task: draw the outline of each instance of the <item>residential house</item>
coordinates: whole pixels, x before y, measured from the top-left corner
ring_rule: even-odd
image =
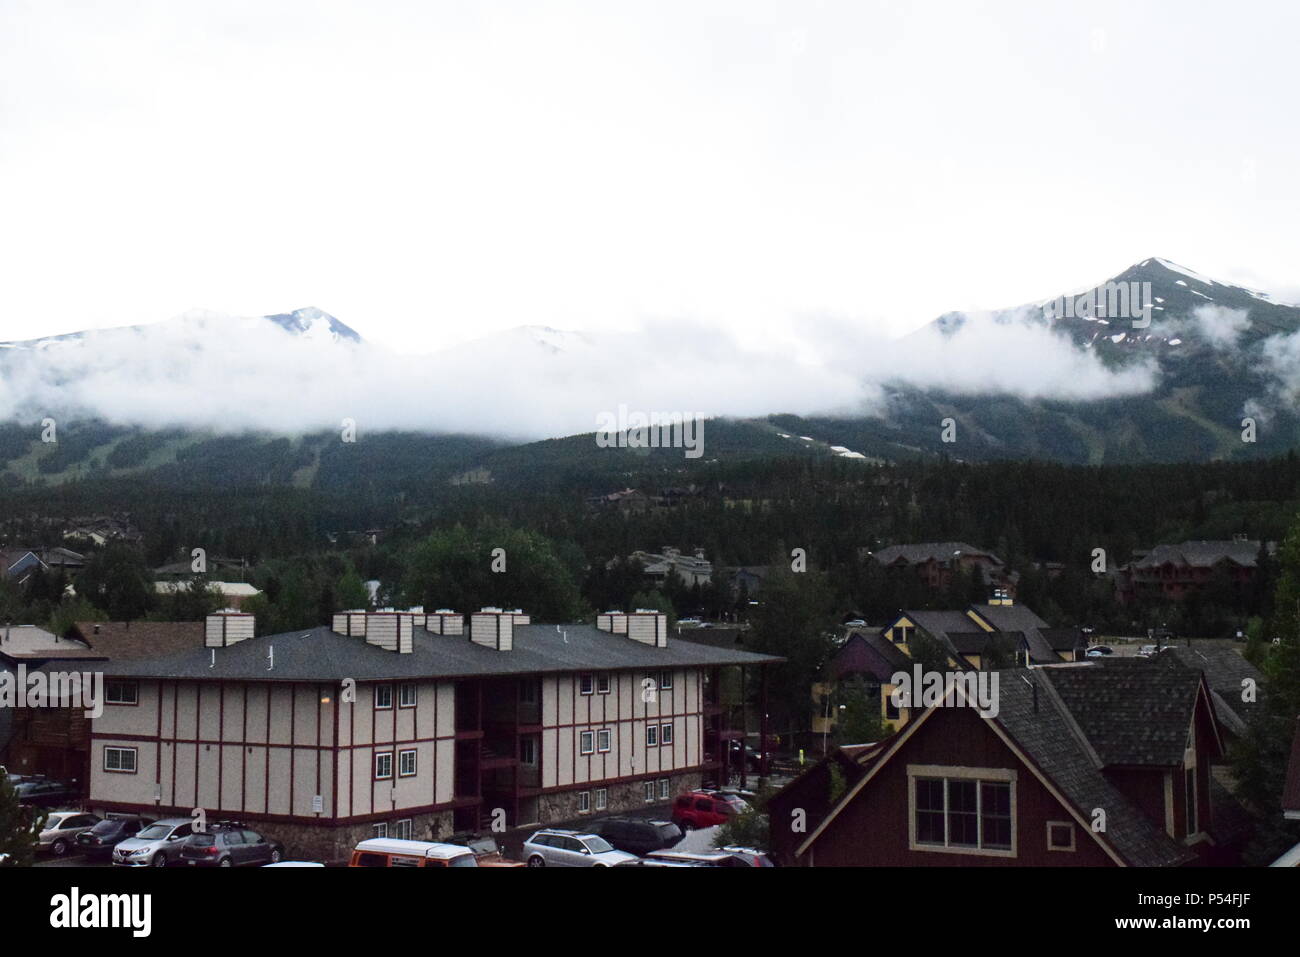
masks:
[[[221,597],[226,607],[237,609],[248,599],[262,593],[252,585],[244,582],[233,582],[204,580],[204,584],[210,589],[215,590]],[[155,582],[155,589],[158,594],[170,594],[190,587],[190,580],[169,580]]]
[[[1006,866],[1175,866],[1193,863],[1214,846],[1214,821],[1208,765],[1222,753],[1222,738],[1202,674],[1138,658],[999,671],[997,715],[973,708],[959,685],[949,688],[940,705],[920,710],[902,730],[880,742],[839,748],[773,797],[769,805],[772,850],[780,864],[799,866]]]

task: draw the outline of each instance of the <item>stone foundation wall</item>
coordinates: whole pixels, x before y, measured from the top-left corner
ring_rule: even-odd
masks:
[[[700,788],[703,774],[696,771],[660,775],[655,778],[656,782],[665,776],[670,780],[668,798],[659,798],[657,787],[655,800],[648,802],[644,799],[644,781],[623,782],[609,785],[594,783],[569,790],[544,794],[538,797],[538,812],[541,825],[552,825],[611,814],[629,812],[668,804],[682,792]],[[597,809],[595,791],[602,786],[607,789],[607,807]],[[590,810],[584,813],[579,810],[579,794],[585,791],[590,792]]]

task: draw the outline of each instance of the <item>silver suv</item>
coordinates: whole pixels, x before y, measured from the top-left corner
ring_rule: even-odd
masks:
[[[163,867],[179,861],[181,847],[185,839],[193,833],[193,820],[188,818],[173,818],[160,820],[149,825],[134,836],[118,843],[113,849],[112,862],[114,866],[144,866]]]
[[[570,830],[556,829],[544,829],[533,834],[523,845],[523,856],[528,866],[608,867],[638,861],[635,855],[617,850],[599,835]]]

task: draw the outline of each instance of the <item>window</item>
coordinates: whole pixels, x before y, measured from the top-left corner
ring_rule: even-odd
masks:
[[[404,777],[414,776],[417,771],[417,753],[416,749],[407,749],[399,752],[399,766],[398,770],[399,776]]]
[[[392,777],[393,767],[393,756],[392,752],[382,752],[375,754],[375,773],[374,775],[376,780],[389,779]]]
[[[418,699],[418,687],[413,681],[399,685],[399,706],[403,708],[412,708],[416,706]]]
[[[393,689],[391,685],[376,685],[374,688],[374,707],[377,709],[391,709],[393,705]]]
[[[583,695],[589,695],[593,694],[593,676],[590,674],[582,674],[580,677],[580,693]]]
[[[1187,769],[1185,773],[1187,820],[1187,835],[1191,836],[1198,832],[1197,812],[1197,799],[1195,767]]]
[[[1064,822],[1048,821],[1047,826],[1047,846],[1049,850],[1058,851],[1075,851],[1075,829],[1072,822]]]
[[[107,681],[106,686],[106,693],[105,700],[107,704],[126,705],[138,705],[138,686],[137,682],[117,681]]]
[[[519,697],[520,703],[527,704],[536,704],[539,699],[540,683],[534,679],[522,679],[519,685]]]
[[[611,686],[610,683],[610,677],[608,673],[603,673],[597,676],[597,692],[600,694],[609,694]]]
[[[590,810],[590,791],[579,792],[579,813],[588,813]]]
[[[580,734],[580,754],[590,754],[594,752],[594,732],[590,731],[582,731]]]
[[[655,781],[646,781],[644,784],[644,801],[651,804],[655,799]]]
[[[648,725],[646,728],[646,747],[658,746],[658,727],[655,725]]]
[[[412,819],[404,819],[396,822],[395,829],[395,838],[405,840],[411,840],[413,836],[413,823]]]
[[[895,643],[902,644],[908,644],[911,636],[912,626],[906,625],[898,625],[892,631],[893,636]]]
[[[660,688],[663,690],[671,690],[673,686],[673,675],[671,671],[662,671],[659,676]]]
[[[597,734],[597,750],[603,753],[611,751],[611,733],[609,729],[601,729]]]
[[[598,788],[595,792],[595,804],[596,810],[605,810],[607,807],[607,789],[603,788]]]
[[[1013,827],[1013,772],[992,769],[973,773],[966,769],[908,768],[912,784],[912,849],[924,850],[939,848],[964,852],[990,853],[1008,857],[1014,854]]]
[[[137,773],[137,749],[125,747],[112,747],[106,746],[103,755],[103,767],[105,771],[119,773]]]
[[[667,799],[670,794],[670,779],[665,778],[658,781],[658,795],[660,799]]]
[[[520,755],[519,757],[521,764],[532,766],[537,764],[537,742],[536,738],[530,737],[524,737],[520,739]]]
[[[388,824],[384,822],[373,824],[373,837],[378,838],[388,838]]]
[[[673,742],[673,724],[665,724],[660,726],[660,743],[663,745],[671,745]]]

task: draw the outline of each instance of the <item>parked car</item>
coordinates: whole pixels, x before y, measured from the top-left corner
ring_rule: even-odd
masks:
[[[181,846],[179,860],[190,866],[205,866],[228,867],[277,863],[283,859],[284,851],[280,844],[267,838],[260,833],[236,823],[224,822],[210,825],[205,831],[191,834]]]
[[[770,862],[764,864],[754,863],[753,852],[739,853],[719,849],[710,851],[692,852],[676,852],[671,850],[651,852],[644,858],[643,863],[649,866],[693,866],[738,868],[756,866],[772,866]]]
[[[77,801],[80,797],[79,790],[62,782],[40,776],[23,779],[15,788],[19,802],[23,804],[51,808]]]
[[[163,867],[179,861],[182,842],[193,834],[193,821],[188,818],[170,818],[154,822],[134,836],[122,841],[115,846],[112,853],[112,861],[115,866],[142,866]]]
[[[1148,644],[1140,647],[1137,653],[1138,656],[1143,657],[1152,657],[1159,653],[1160,649],[1157,645],[1152,644]]]
[[[775,867],[776,865],[767,852],[739,846],[730,845],[720,848],[723,852],[728,853],[744,861],[748,866],[757,867]]]
[[[64,856],[76,843],[77,836],[83,832],[91,829],[102,820],[98,815],[80,811],[61,810],[49,812],[44,828],[38,835],[38,851],[46,851],[56,856]]]
[[[493,836],[480,834],[463,834],[450,836],[445,843],[469,849],[474,854],[478,867],[524,867],[523,862],[511,860],[504,856]]]
[[[714,826],[724,823],[733,816],[747,809],[749,805],[735,793],[702,790],[689,792],[678,797],[673,804],[672,821],[684,830]]]
[[[77,835],[76,844],[78,850],[90,858],[102,858],[110,856],[115,846],[121,842],[135,836],[151,823],[151,819],[136,815],[112,815]]]
[[[762,755],[758,750],[738,740],[732,740],[729,744],[731,761],[738,766],[742,756],[749,770],[756,772],[761,771],[762,763]]]
[[[1111,647],[1103,645],[1093,645],[1087,651],[1087,657],[1100,657],[1112,655],[1114,653]]]
[[[474,852],[465,846],[446,843],[384,838],[374,838],[361,841],[355,846],[348,867],[478,867],[478,861]]]
[[[544,829],[533,834],[523,845],[523,857],[529,867],[553,866],[594,867],[607,867],[637,860],[636,856],[616,849],[600,835],[563,829]]]
[[[671,821],[621,817],[609,817],[592,823],[591,832],[602,837],[616,849],[639,856],[672,847],[681,841],[683,833],[680,827]]]

